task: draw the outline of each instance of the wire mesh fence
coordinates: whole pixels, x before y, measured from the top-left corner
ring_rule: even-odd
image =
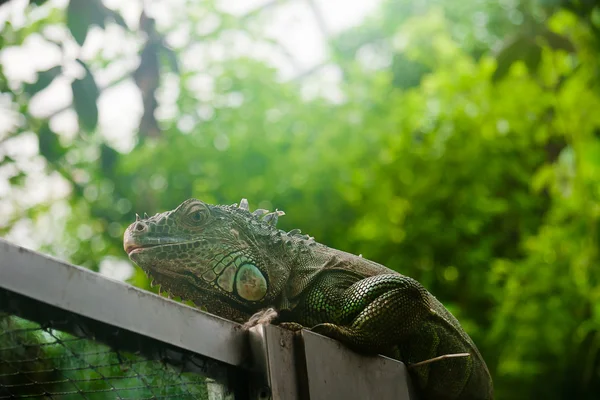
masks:
[[[65,400],[86,399],[212,399],[222,397],[214,393],[233,393],[218,382],[226,382],[228,373],[225,367],[216,362],[116,327],[111,327],[4,290],[0,290],[0,399],[32,398]]]
[[[23,398],[84,399],[155,399],[179,398],[202,399],[209,398],[206,389],[205,378],[198,374],[181,371],[164,360],[148,359],[140,355],[117,350],[95,341],[43,326],[38,323],[3,313],[0,317],[0,399]]]

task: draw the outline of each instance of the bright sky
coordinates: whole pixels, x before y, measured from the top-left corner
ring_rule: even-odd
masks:
[[[275,66],[283,80],[291,79],[327,61],[327,50],[325,37],[360,24],[365,17],[379,6],[381,0],[364,1],[352,0],[289,0],[275,5],[267,10],[268,18],[263,18],[260,30],[278,41],[286,50],[287,56],[270,46],[250,41],[242,34],[232,37],[231,43],[219,43],[200,49],[201,44],[190,44],[191,50],[184,54],[180,62],[186,67],[200,67],[207,54],[214,60],[233,50],[265,60]],[[105,30],[93,27],[80,54],[74,42],[69,45],[68,32],[62,26],[49,26],[43,29],[44,36],[67,43],[62,54],[56,47],[48,45],[45,38],[37,34],[30,35],[22,46],[0,49],[0,61],[7,77],[14,82],[35,82],[38,73],[62,62],[68,75],[74,77],[84,72],[72,61],[79,56],[85,60],[92,59],[99,54],[109,59],[119,59],[102,71],[95,71],[96,81],[101,88],[137,67],[136,49],[140,45],[133,39],[125,40],[119,28],[111,27]],[[24,188],[10,187],[5,179],[0,179],[0,221],[6,221],[20,209],[53,199],[58,200],[68,195],[68,185],[57,176],[47,178],[42,163],[30,160],[37,151],[37,138],[33,133],[19,135],[16,140],[2,140],[7,131],[16,121],[19,115],[9,110],[10,103],[0,95],[0,156],[5,154],[21,161],[20,166],[31,172]],[[143,111],[139,91],[131,79],[102,92],[99,102],[99,134],[117,150],[127,152],[133,148],[136,130]],[[78,126],[75,112],[68,108],[72,101],[69,78],[62,78],[54,81],[48,89],[34,97],[30,103],[30,111],[39,117],[55,116],[50,120],[51,128],[66,140],[77,136]],[[40,237],[38,233],[55,231],[68,209],[58,201],[51,214],[37,223],[54,229],[41,229],[29,220],[24,220],[17,224],[7,239],[32,249],[51,241],[52,237]],[[172,29],[173,25],[189,12],[186,3],[194,0],[146,0],[148,15],[156,18],[158,29]],[[31,22],[23,14],[29,0],[14,0],[0,8],[0,31],[7,20],[17,28]],[[130,27],[137,28],[142,1],[103,0],[105,5],[120,12]],[[264,0],[219,0],[218,5],[221,10],[241,16],[269,2]],[[336,85],[341,76],[335,69],[325,68],[318,75],[319,83],[315,95],[328,95],[336,100]],[[158,96],[161,106],[157,112],[166,116],[175,109],[168,104],[175,102],[177,94],[166,79]],[[132,271],[123,264],[108,260],[101,265],[102,272],[117,279],[126,279]],[[169,44],[176,47],[186,44],[186,25],[181,23],[181,29],[176,29],[166,38]],[[198,82],[198,91],[210,91],[210,78]],[[45,15],[47,6],[34,11],[30,18],[37,19]],[[49,2],[65,8],[69,0],[50,0]],[[201,26],[192,29],[210,29],[210,19]],[[7,175],[0,170],[0,177]]]

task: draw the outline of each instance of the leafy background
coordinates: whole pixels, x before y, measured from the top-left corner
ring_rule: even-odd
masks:
[[[233,203],[246,196],[253,207],[286,210],[280,225],[283,229],[301,228],[324,244],[367,257],[420,281],[454,313],[478,345],[490,367],[499,399],[593,399],[600,393],[600,276],[598,251],[600,219],[600,8],[594,0],[432,0],[426,1],[384,0],[356,26],[331,33],[319,5],[311,1],[270,1],[241,13],[228,12],[218,1],[138,2],[133,12],[117,2],[95,0],[13,1],[0,7],[3,18],[0,49],[0,235],[13,241],[151,290],[144,274],[130,266],[122,249],[122,233],[137,213],[169,210],[191,196],[212,203]],[[325,61],[309,68],[285,69],[281,60],[289,61],[308,44],[302,36],[290,47],[263,28],[286,7],[291,15],[305,6],[327,40]],[[136,105],[113,115],[101,115],[110,103]],[[26,55],[39,51],[49,56],[36,63]],[[14,65],[28,66],[34,73],[18,75]]]

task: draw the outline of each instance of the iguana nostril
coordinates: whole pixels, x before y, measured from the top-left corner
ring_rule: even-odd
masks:
[[[145,225],[142,223],[138,222],[137,224],[136,222],[135,229],[137,231],[141,231],[145,230]]]

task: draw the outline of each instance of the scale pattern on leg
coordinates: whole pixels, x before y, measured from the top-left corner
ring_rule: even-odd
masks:
[[[341,292],[337,302],[338,306],[333,317],[326,323],[320,324],[313,327],[314,331],[334,338],[343,342],[351,347],[366,351],[388,352],[405,337],[411,334],[431,312],[428,292],[414,279],[397,274],[384,274],[363,279],[358,281]]]

